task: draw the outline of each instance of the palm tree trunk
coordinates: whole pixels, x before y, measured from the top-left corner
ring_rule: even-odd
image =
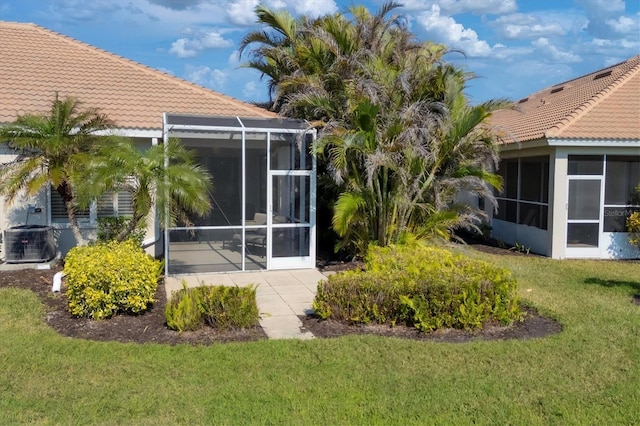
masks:
[[[142,215],[134,215],[129,221],[126,227],[123,229],[116,235],[115,240],[120,243],[126,240],[132,233],[136,228],[144,216]]]
[[[75,239],[78,246],[86,245],[86,241],[82,235],[79,226],[75,212],[75,207],[73,203],[72,199],[70,200],[66,200],[64,201],[69,221],[70,226]]]

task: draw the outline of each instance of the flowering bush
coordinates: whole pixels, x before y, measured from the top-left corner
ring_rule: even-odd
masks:
[[[102,319],[110,317],[117,313],[139,313],[147,309],[153,302],[161,272],[161,262],[155,260],[132,241],[126,241],[122,243],[113,242],[72,248],[66,256],[65,265],[67,292],[70,313],[75,316]]]

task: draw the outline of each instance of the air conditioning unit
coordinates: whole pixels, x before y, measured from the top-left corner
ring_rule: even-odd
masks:
[[[9,228],[4,231],[5,262],[10,263],[16,263],[45,262],[54,258],[56,251],[53,239],[53,228],[50,226],[36,225],[25,225]]]

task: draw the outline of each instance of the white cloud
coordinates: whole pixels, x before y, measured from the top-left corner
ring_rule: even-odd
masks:
[[[515,60],[520,60],[520,58],[528,56],[534,51],[534,47],[525,46],[509,47],[502,45],[494,45],[492,58],[503,60],[506,62],[512,62]]]
[[[538,37],[543,35],[552,36],[564,35],[566,33],[561,26],[557,24],[535,24],[530,26],[524,25],[516,25],[512,24],[506,25],[503,29],[503,35],[507,38],[529,38]]]
[[[553,16],[538,16],[531,14],[516,13],[502,16],[491,22],[491,25],[497,28],[497,32],[503,37],[509,39],[526,39],[539,37],[543,36],[548,37],[566,35],[566,28]]]
[[[181,38],[172,43],[170,50],[169,48],[169,53],[173,54],[180,58],[186,58],[193,57],[197,55],[198,51],[192,48],[188,47],[189,39]]]
[[[638,31],[637,19],[640,18],[640,14],[635,18],[636,24],[630,22],[634,17],[625,16],[625,2],[622,0],[576,0],[576,3],[583,8],[588,19],[588,24],[586,27],[587,33],[597,38],[607,39],[614,38],[619,38],[627,34],[631,34],[635,31],[635,36],[637,39]]]
[[[250,81],[246,83],[245,84],[243,88],[242,93],[242,94],[245,99],[253,99],[257,97],[258,93],[258,84],[254,81]]]
[[[237,67],[239,66],[241,62],[240,61],[241,59],[239,55],[239,51],[238,50],[234,50],[229,56],[228,61],[227,61],[230,67]]]
[[[181,58],[187,58],[196,56],[200,51],[209,49],[226,48],[233,46],[233,41],[228,39],[224,39],[221,33],[217,31],[202,32],[198,38],[181,38],[172,43],[169,53],[171,53]]]
[[[311,17],[317,17],[337,12],[338,8],[334,0],[308,0],[304,1],[294,0],[269,0],[264,3],[270,8],[275,10],[286,9],[295,16],[300,15],[305,15]],[[261,2],[260,0],[232,0],[226,7],[226,15],[231,23],[242,26],[250,26],[255,24],[257,20],[255,9]]]
[[[478,14],[502,14],[515,12],[517,9],[516,0],[404,0],[400,1],[403,10],[409,10],[423,11],[431,9],[432,5],[437,5],[443,13],[451,15],[467,13]]]
[[[607,14],[612,13],[621,12],[625,10],[625,4],[624,0],[576,0],[575,3],[584,8],[588,15],[593,16],[598,16],[604,13]]]
[[[421,13],[418,17],[419,23],[430,33],[436,36],[442,42],[455,49],[462,49],[468,56],[477,57],[488,56],[492,53],[492,49],[487,42],[478,38],[478,34],[472,29],[466,28],[462,25],[458,23],[450,16],[444,16],[440,14],[440,7],[437,5],[432,5],[431,10]]]
[[[611,29],[617,33],[622,34],[634,34],[638,35],[640,32],[640,13],[638,13],[635,18],[636,19],[626,16],[621,16],[616,19],[610,19],[605,22]]]
[[[186,79],[202,86],[213,88],[219,91],[223,89],[227,81],[228,77],[227,73],[225,71],[218,69],[212,69],[207,66],[194,66],[188,65],[186,69],[187,70]]]
[[[334,0],[308,0],[304,1],[294,0],[287,0],[285,2],[288,8],[292,8],[297,14],[304,15],[311,17],[317,17],[337,12],[338,8]]]
[[[594,38],[591,42],[584,44],[591,54],[614,55],[628,57],[632,54],[637,55],[637,51],[640,50],[640,40],[615,39],[617,40]]]
[[[581,62],[582,58],[579,56],[570,52],[562,51],[555,46],[551,44],[547,38],[542,37],[532,42],[532,44],[544,57],[548,58],[552,62],[566,63],[570,63]]]
[[[260,2],[259,0],[236,0],[229,3],[226,14],[231,22],[237,25],[246,26],[255,24],[257,17],[254,11]]]

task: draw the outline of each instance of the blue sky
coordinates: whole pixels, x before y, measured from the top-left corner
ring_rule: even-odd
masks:
[[[403,0],[404,7],[396,11],[407,18],[413,32],[422,40],[433,40],[464,51],[466,56],[451,53],[447,59],[476,74],[478,78],[471,81],[468,92],[474,103],[502,96],[516,100],[540,89],[622,61],[640,53],[640,0]],[[253,11],[260,0],[0,0],[0,20],[32,22],[98,47],[245,101],[261,101],[267,98],[266,84],[255,71],[238,67],[245,58],[237,58],[237,43],[247,32],[258,29]],[[318,15],[346,10],[351,3],[363,4],[373,11],[377,10],[383,0],[262,0],[264,4],[274,8],[286,8],[295,15]]]

